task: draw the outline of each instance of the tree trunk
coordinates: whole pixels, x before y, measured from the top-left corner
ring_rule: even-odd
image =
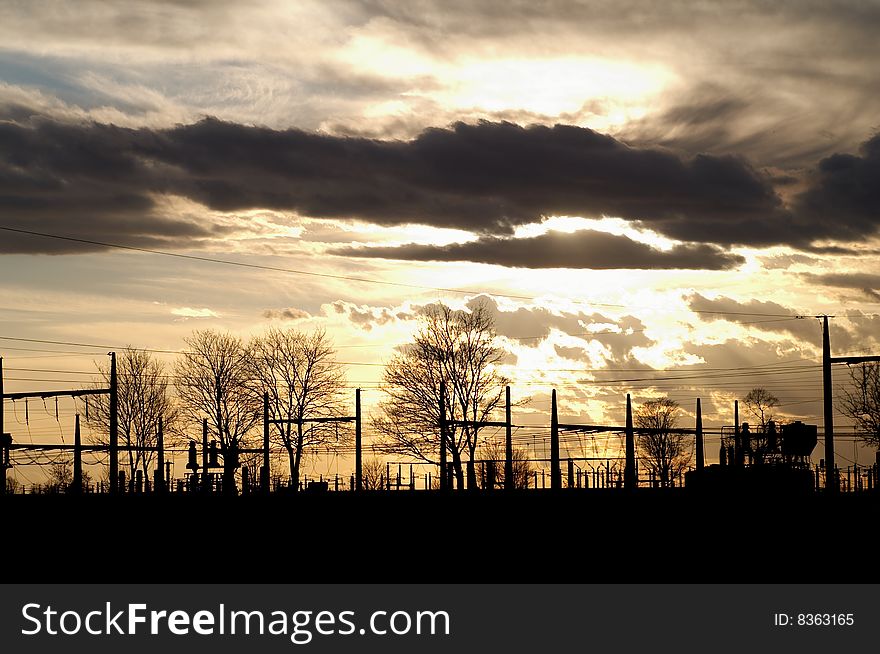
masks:
[[[128,485],[130,481],[134,480],[136,475],[136,471],[138,468],[135,456],[135,450],[129,448],[128,452],[127,465],[128,470],[127,473],[126,485]],[[131,442],[130,438],[127,438],[123,441],[126,446],[130,446]],[[125,488],[123,492],[127,492],[128,488]]]
[[[291,485],[294,478],[295,473],[298,469],[298,464],[296,460],[295,453],[295,449],[289,440],[285,444],[285,448],[287,452],[289,463],[289,478]]]
[[[468,441],[469,463],[467,467],[467,480],[468,488],[472,490],[478,490],[475,457],[476,446],[471,444],[470,438]]]
[[[236,467],[234,465],[231,455],[224,456],[223,475],[223,495],[237,495],[237,490],[235,476]]]
[[[233,452],[238,447],[233,445],[228,430],[225,447],[221,446],[223,458],[223,484],[222,493],[227,496],[232,495],[237,495],[236,479],[235,478],[238,460],[238,455]]]
[[[464,489],[464,474],[462,466],[461,454],[457,447],[452,447],[452,462],[457,484],[457,488],[460,490]]]
[[[303,441],[303,433],[302,424],[300,421],[297,425],[297,438],[295,446],[294,466],[292,471],[293,487],[294,492],[299,492],[299,477],[300,465],[302,457]]]

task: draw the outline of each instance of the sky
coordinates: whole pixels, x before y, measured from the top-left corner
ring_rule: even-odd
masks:
[[[246,338],[271,326],[326,330],[336,344],[351,387],[364,387],[366,407],[381,402],[381,367],[416,330],[419,308],[438,300],[463,309],[485,301],[493,311],[514,394],[528,400],[514,420],[527,425],[546,425],[550,388],[558,389],[563,422],[621,424],[626,391],[638,402],[666,395],[680,402],[687,427],[700,396],[707,426],[732,425],[732,402],[760,384],[779,397],[783,416],[821,425],[820,314],[831,314],[833,354],[880,354],[880,133],[879,4],[860,2],[449,1],[177,2],[176,0],[0,3],[0,226],[44,235],[0,230],[0,342],[8,393],[86,380],[109,345],[179,350],[193,329],[222,329]],[[62,400],[58,424],[48,407],[26,437],[45,440],[69,436],[73,404]],[[252,264],[270,271],[114,248],[108,244]],[[845,437],[837,442],[841,465],[874,458]],[[346,463],[314,461],[315,473],[346,469]],[[99,345],[95,348],[21,341],[14,338]],[[834,383],[845,386],[848,371],[838,368]]]

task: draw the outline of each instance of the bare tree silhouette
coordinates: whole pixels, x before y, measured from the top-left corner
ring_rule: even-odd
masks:
[[[362,487],[366,490],[380,490],[384,488],[383,480],[386,473],[386,465],[380,458],[372,457],[363,461],[362,466]]]
[[[413,342],[404,347],[386,366],[384,376],[386,400],[379,405],[379,414],[373,418],[374,428],[385,437],[385,449],[427,462],[437,463],[440,440],[440,384],[445,381],[446,393],[447,448],[459,487],[464,487],[464,453],[473,461],[478,445],[480,426],[450,424],[450,421],[483,421],[504,402],[504,387],[510,381],[495,370],[504,353],[494,342],[495,332],[492,315],[485,305],[479,303],[470,311],[453,309],[441,303],[425,307],[420,317],[420,328]],[[476,488],[476,476],[471,467],[468,471],[470,486]]]
[[[207,418],[220,444],[224,457],[224,491],[235,492],[235,471],[237,467],[237,451],[247,443],[248,434],[261,418],[261,404],[256,399],[249,378],[250,367],[247,358],[247,352],[241,340],[226,333],[207,330],[195,332],[185,340],[188,346],[175,364],[176,385],[183,414],[193,424],[200,424],[203,418]]]
[[[12,476],[6,476],[6,493],[10,495],[20,493],[24,491],[24,486],[19,480]]]
[[[768,423],[776,418],[774,410],[779,404],[779,398],[763,387],[757,387],[750,390],[743,400],[744,404],[751,415],[755,417],[756,421],[762,432],[766,431]]]
[[[67,460],[60,460],[49,465],[47,475],[47,481],[50,487],[57,492],[65,491],[71,485],[73,478],[72,464]]]
[[[345,376],[341,366],[334,359],[335,352],[326,333],[320,330],[310,333],[272,328],[262,335],[253,338],[248,347],[249,372],[259,402],[267,392],[269,397],[269,417],[274,420],[292,420],[339,415],[344,405]],[[301,463],[306,448],[321,445],[339,445],[349,443],[352,432],[336,423],[298,423],[274,424],[273,434],[287,452],[293,489],[298,489]]]
[[[143,350],[128,347],[117,355],[118,406],[117,415],[120,444],[132,449],[120,451],[128,468],[128,477],[133,480],[136,470],[142,470],[145,478],[149,478],[149,470],[155,455],[153,449],[157,442],[158,423],[162,418],[164,433],[171,435],[176,433],[180,420],[180,409],[172,393],[165,365],[150,353]],[[91,396],[80,401],[86,424],[92,429],[92,441],[106,446],[109,442],[110,406],[109,394]],[[106,388],[110,385],[110,366],[99,362],[97,366],[102,381],[92,386]]]
[[[851,382],[849,387],[844,390],[839,405],[840,411],[853,420],[860,439],[867,445],[880,449],[880,363],[874,362],[870,362],[850,367]]]
[[[513,488],[518,489],[528,489],[535,470],[527,450],[515,446],[512,451],[513,475]],[[491,460],[496,462],[495,468],[496,482],[499,488],[504,488],[506,479],[505,474],[505,467],[506,449],[504,444],[495,440],[484,440],[480,450],[480,458],[484,460]]]
[[[661,398],[643,403],[634,414],[635,426],[649,431],[638,435],[638,446],[641,458],[659,478],[662,487],[670,486],[674,478],[686,468],[691,458],[691,453],[688,447],[688,440],[684,435],[673,432],[677,424],[678,403],[668,398]]]

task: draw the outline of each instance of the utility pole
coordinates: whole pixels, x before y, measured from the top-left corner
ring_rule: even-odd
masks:
[[[80,422],[80,415],[76,413],[75,420],[74,445],[74,458],[72,484],[72,493],[78,495],[82,493],[82,456]]]
[[[740,466],[744,465],[744,454],[742,444],[740,441],[739,407],[739,402],[735,399],[734,412],[735,423],[734,428],[734,455],[735,465]]]
[[[704,465],[704,449],[702,423],[701,406],[701,398],[696,398],[696,423],[695,427],[696,435],[696,468],[698,471],[703,469]]]
[[[823,372],[823,394],[824,414],[826,478],[826,492],[835,492],[837,488],[835,469],[835,460],[833,426],[833,410],[830,342],[828,316],[823,315],[823,360],[822,364]]]
[[[163,418],[160,416],[158,420],[157,437],[157,467],[154,481],[155,491],[160,494],[165,493],[167,480],[165,473],[164,440],[164,431]]]
[[[833,418],[833,394],[831,364],[836,363],[854,364],[880,361],[880,356],[831,357],[829,326],[828,319],[835,316],[822,315],[823,323],[823,395],[825,431],[825,462],[826,468],[825,486],[826,492],[835,493],[838,489],[835,464]]]
[[[0,495],[5,494],[6,490],[6,480],[7,462],[5,459],[7,434],[5,433],[4,412],[4,406],[3,402],[4,398],[3,379],[3,360],[0,356],[0,482],[2,482],[2,486],[0,486]],[[8,436],[11,444],[11,435]]]
[[[228,490],[226,484],[228,455],[229,453],[227,449],[231,444],[229,438],[224,439],[224,425],[222,409],[221,378],[218,373],[215,378],[216,380],[216,413],[218,434],[217,441],[224,459],[224,467],[222,479],[224,492]],[[227,436],[229,435],[227,427]]]
[[[626,424],[625,437],[626,441],[625,446],[625,463],[624,486],[626,490],[634,490],[638,484],[635,467],[635,448],[631,396],[628,392],[626,396]]]
[[[562,485],[561,480],[560,455],[559,448],[559,428],[556,390],[552,389],[551,414],[551,490],[560,490]]]
[[[10,460],[10,452],[12,444],[12,439],[11,434],[5,433],[0,435],[0,482],[2,482],[2,486],[0,486],[0,495],[5,494],[6,488],[7,470],[12,467]]]
[[[511,395],[509,384],[506,388],[506,406],[505,419],[506,425],[505,448],[505,490],[509,491],[515,488],[513,457],[512,434],[511,403]]]
[[[110,353],[111,361],[109,397],[109,409],[110,413],[109,420],[109,477],[110,493],[114,494],[118,492],[118,396],[117,365],[115,351]]]
[[[448,490],[447,461],[447,456],[446,447],[447,443],[446,432],[446,417],[445,396],[446,386],[445,381],[440,381],[440,403],[439,401],[440,414],[439,426],[440,430],[440,490],[444,491]]]
[[[208,429],[207,418],[203,418],[202,443],[202,490],[207,493],[210,489],[209,485],[208,468],[209,463],[208,458]]]
[[[263,494],[269,494],[270,488],[269,439],[269,433],[270,429],[269,420],[269,394],[265,391],[263,399],[263,463],[260,482],[261,490]]]
[[[355,406],[355,490],[359,493],[362,489],[362,438],[361,415],[361,388],[356,389]]]

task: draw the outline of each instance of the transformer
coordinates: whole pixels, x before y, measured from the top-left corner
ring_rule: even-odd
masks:
[[[738,430],[734,427],[723,427],[719,455],[719,465],[709,466],[700,471],[693,471],[686,474],[686,486],[717,490],[750,490],[757,491],[810,492],[814,486],[810,457],[818,442],[818,427],[798,421],[779,426],[771,420],[764,430],[752,428],[748,423],[743,423]]]
[[[807,425],[800,421],[784,424],[779,428],[774,421],[769,421],[765,430],[753,430],[748,423],[743,423],[738,432],[732,427],[723,427],[719,460],[722,465],[757,466],[766,465],[785,466],[791,468],[810,469],[809,458],[818,441],[818,425]]]

